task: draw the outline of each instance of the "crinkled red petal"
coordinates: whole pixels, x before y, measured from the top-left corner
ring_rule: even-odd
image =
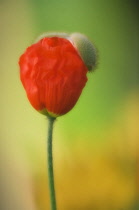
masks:
[[[86,75],[87,71],[87,68],[76,50],[69,40],[63,38],[54,37],[50,38],[43,38],[38,42],[27,48],[26,52],[20,57],[19,66],[20,64],[20,77],[27,94],[29,100],[32,105],[36,110],[40,111],[44,109],[57,115],[62,115],[66,113],[71,110],[76,103],[86,83],[87,79]]]

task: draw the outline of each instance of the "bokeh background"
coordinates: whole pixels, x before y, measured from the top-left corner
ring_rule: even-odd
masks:
[[[54,129],[54,162],[57,202],[59,210],[138,210],[139,184],[139,88],[139,60],[138,56],[139,44],[138,1],[121,0],[69,0],[0,0],[0,20],[1,24],[0,31],[0,61],[1,111],[0,172],[1,210],[49,210],[49,203],[48,186],[46,164],[46,147],[47,121],[43,115],[39,114],[32,108],[27,99],[26,95],[19,78],[19,70],[18,61],[20,56],[29,45],[43,32],[51,31],[80,32],[87,35],[92,42],[97,46],[99,54],[98,69],[93,73],[88,74],[88,82],[77,104],[71,112],[64,116],[57,119]]]

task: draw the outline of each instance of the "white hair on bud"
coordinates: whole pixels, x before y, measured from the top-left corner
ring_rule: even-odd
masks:
[[[73,45],[74,45],[82,59],[87,67],[89,71],[94,70],[94,69],[96,65],[96,61],[97,57],[96,52],[96,48],[94,46],[85,35],[78,33],[74,33],[70,35],[70,40],[71,40]]]
[[[57,37],[64,38],[68,39],[69,38],[69,34],[68,33],[60,32],[48,32],[41,34],[35,41],[35,43],[42,39],[46,37]]]

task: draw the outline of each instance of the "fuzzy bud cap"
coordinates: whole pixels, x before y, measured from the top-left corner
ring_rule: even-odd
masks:
[[[96,48],[94,46],[85,35],[78,33],[73,33],[70,35],[70,39],[73,44],[77,50],[82,59],[87,67],[89,71],[95,70],[93,69],[96,67],[97,57]]]

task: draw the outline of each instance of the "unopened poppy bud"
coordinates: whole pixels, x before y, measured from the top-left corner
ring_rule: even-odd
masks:
[[[73,44],[76,48],[79,54],[83,60],[89,71],[94,70],[95,66],[96,68],[97,57],[96,52],[96,48],[94,46],[85,35],[78,33],[74,33],[70,35],[70,38],[73,43]]]
[[[49,115],[53,117],[57,117],[65,114],[73,108],[77,101],[87,81],[87,74],[88,70],[95,66],[95,50],[86,37],[80,34],[74,34],[70,35],[65,33],[46,33],[39,37],[37,41],[29,47],[26,50],[21,56],[19,61],[20,69],[20,77],[23,85],[26,91],[28,99],[34,108],[38,111],[44,114]],[[90,53],[94,53],[93,55]],[[86,57],[89,56],[89,58]]]

